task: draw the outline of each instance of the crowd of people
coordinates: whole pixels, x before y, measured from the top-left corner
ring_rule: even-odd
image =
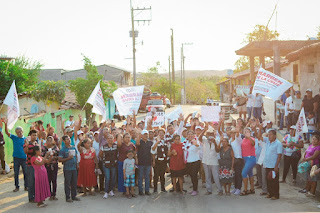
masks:
[[[256,194],[255,188],[263,189],[260,195],[275,201],[280,198],[279,180],[281,175],[279,171],[280,163],[283,157],[284,167],[281,182],[285,182],[290,168],[293,174],[293,182],[296,182],[297,173],[301,166],[306,172],[307,180],[306,187],[299,191],[311,197],[315,196],[319,168],[309,175],[313,165],[318,165],[320,156],[320,139],[318,135],[312,135],[309,147],[303,156],[301,150],[304,145],[302,137],[295,134],[296,130],[294,124],[289,128],[290,132],[284,138],[282,142],[277,139],[277,133],[270,122],[261,120],[261,110],[253,109],[254,115],[248,119],[226,120],[221,116],[219,122],[200,122],[201,115],[193,116],[180,114],[179,118],[160,128],[152,126],[152,119],[145,121],[137,121],[136,116],[128,116],[121,126],[116,127],[115,122],[105,121],[99,124],[93,120],[91,130],[88,125],[83,125],[83,120],[81,116],[75,121],[72,115],[62,123],[63,134],[59,137],[55,132],[55,128],[48,124],[45,130],[42,120],[32,124],[26,138],[22,127],[16,127],[14,135],[8,131],[6,119],[1,119],[0,134],[3,130],[13,142],[14,175],[15,185],[13,192],[19,192],[19,171],[21,166],[24,177],[24,190],[28,192],[29,202],[36,203],[39,208],[47,205],[43,202],[48,198],[53,201],[57,200],[57,176],[59,168],[59,162],[63,164],[65,198],[67,202],[81,201],[76,195],[83,192],[83,196],[102,194],[104,199],[115,196],[115,189],[129,199],[139,196],[151,195],[150,187],[153,193],[158,193],[159,179],[160,183],[159,193],[166,193],[165,178],[171,177],[172,188],[171,192],[185,195],[187,191],[184,185],[185,179],[191,177],[192,189],[189,194],[196,197],[199,193],[198,176],[201,176],[203,185],[206,189],[206,195],[210,195],[217,191],[217,195],[232,195],[247,196],[251,194]],[[253,168],[256,168],[256,182],[255,184]],[[138,189],[135,193],[136,184]]]

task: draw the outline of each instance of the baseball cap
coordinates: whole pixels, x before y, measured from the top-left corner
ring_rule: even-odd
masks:
[[[191,125],[192,124],[188,123],[187,122],[186,127],[191,127]]]
[[[142,130],[141,134],[143,135],[144,134],[148,134],[148,132],[145,128],[144,130]]]
[[[83,134],[83,131],[82,130],[78,130],[77,133],[77,135]]]
[[[312,92],[312,90],[313,89],[309,88],[305,91],[308,92]]]
[[[71,128],[67,128],[66,130],[67,134],[68,132],[72,132],[74,130]]]
[[[69,117],[75,117],[73,115],[69,115]]]
[[[196,126],[195,129],[202,129],[202,127],[200,126]]]
[[[296,129],[296,127],[297,126],[293,125],[289,128],[292,129]]]
[[[99,131],[95,131],[94,134],[95,136],[95,134],[99,134]]]
[[[217,124],[219,123],[215,121],[214,120],[213,125]]]
[[[214,133],[215,131],[212,126],[209,126],[208,131],[207,129],[207,133]]]

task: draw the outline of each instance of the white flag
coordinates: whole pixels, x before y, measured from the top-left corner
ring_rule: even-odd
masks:
[[[296,135],[304,133],[308,133],[308,129],[306,120],[304,110],[304,108],[302,108],[300,112],[300,114],[298,120],[296,124]]]
[[[7,116],[8,122],[7,124],[9,129],[11,130],[16,122],[17,122],[18,118],[20,115],[20,109],[19,104],[17,91],[16,90],[15,82],[14,80],[9,90],[3,103],[3,104],[7,105]]]
[[[105,120],[106,118],[106,108],[104,100],[102,91],[100,87],[100,81],[99,81],[92,93],[88,99],[86,103],[88,103],[92,105],[93,106],[92,111],[92,112],[103,116],[103,119],[101,120]]]
[[[253,88],[252,93],[254,95],[257,93],[259,93],[266,96],[271,98],[275,101],[287,90],[294,85],[291,84],[291,83],[280,77],[266,70],[265,70],[261,67],[258,72]]]

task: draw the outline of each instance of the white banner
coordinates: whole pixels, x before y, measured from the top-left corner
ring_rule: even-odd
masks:
[[[8,122],[7,124],[9,129],[11,130],[16,122],[17,122],[18,118],[20,115],[20,109],[19,104],[17,91],[16,90],[15,82],[14,80],[7,94],[3,103],[3,104],[7,105],[7,116]]]
[[[254,85],[252,93],[253,94],[259,93],[266,96],[271,98],[275,101],[287,90],[294,85],[291,84],[291,83],[272,73],[262,68],[260,68],[257,75]]]
[[[217,122],[219,121],[221,108],[220,106],[202,106],[201,109],[201,118],[202,122],[211,122],[215,121]]]
[[[165,112],[155,112],[152,123],[152,127],[160,127],[164,125],[165,123]],[[152,117],[152,112],[148,112],[145,120],[145,127],[147,127],[147,123]]]
[[[170,113],[166,114],[165,116],[169,123],[175,120],[179,120],[178,119],[181,113],[182,115],[183,113],[181,106],[179,105],[177,108]]]
[[[134,110],[137,113],[140,106],[143,93],[144,89],[144,86],[134,86],[136,87],[132,87],[120,88],[113,92],[113,97],[120,115],[123,116],[128,115],[132,115]]]
[[[304,108],[302,108],[300,112],[298,120],[296,124],[296,135],[304,133],[308,133],[308,129],[306,120],[304,110]]]
[[[100,85],[100,81],[99,81],[89,98],[88,97],[87,103],[91,104],[93,106],[92,111],[92,112],[103,116],[102,122],[103,121],[106,119],[106,108],[104,100],[102,91]]]
[[[244,94],[248,95],[250,92],[250,86],[246,85],[235,85],[235,88],[237,96],[244,96]]]

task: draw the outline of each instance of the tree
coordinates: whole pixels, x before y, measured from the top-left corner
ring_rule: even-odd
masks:
[[[88,125],[91,121],[92,107],[91,105],[86,103],[87,100],[91,94],[98,82],[101,81],[100,83],[101,89],[103,93],[103,96],[105,100],[110,97],[110,96],[117,88],[117,86],[114,81],[102,81],[104,75],[100,75],[95,65],[92,64],[91,60],[87,57],[83,55],[84,67],[87,73],[86,79],[82,78],[78,78],[74,80],[70,80],[69,82],[70,90],[75,93],[77,102],[78,102],[81,107],[82,107],[86,104],[86,107],[85,105],[86,119]]]
[[[247,43],[245,44],[255,41],[266,41],[273,40],[278,38],[279,34],[277,31],[270,30],[263,25],[256,25],[253,31],[247,34],[246,35],[245,40],[244,38],[243,43]],[[235,67],[234,73],[240,72],[245,70],[248,69],[249,69],[249,59],[247,56],[243,56],[239,58],[235,63],[236,69]],[[254,62],[255,66],[259,65],[259,61],[256,57]],[[268,59],[265,60],[268,61]]]
[[[33,61],[23,56],[17,58],[12,62],[8,61],[0,60],[0,74],[1,78],[0,91],[0,96],[5,96],[9,90],[10,87],[14,79],[16,82],[16,86],[18,94],[19,93],[27,91],[31,87],[38,83],[38,78],[40,71],[43,66],[39,61]]]
[[[61,80],[56,82],[54,81],[48,80],[50,81],[43,81],[31,87],[30,86],[29,92],[34,99],[39,102],[41,100],[45,102],[49,105],[53,102],[59,103],[60,104],[64,99],[65,98],[66,84],[65,82]]]

